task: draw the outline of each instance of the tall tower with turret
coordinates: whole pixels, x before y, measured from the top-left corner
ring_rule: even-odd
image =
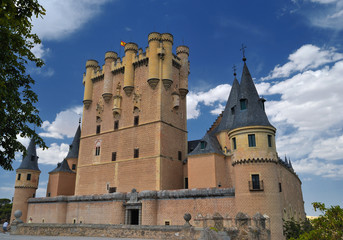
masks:
[[[186,96],[188,92],[189,57],[189,49],[185,46],[178,46],[174,55],[173,51],[173,34],[153,32],[149,34],[148,39],[149,46],[143,51],[137,44],[130,42],[125,45],[125,56],[121,59],[117,53],[110,51],[105,54],[105,63],[101,68],[95,60],[87,60],[83,82],[85,87],[83,116],[77,172],[75,194],[79,195],[92,194],[102,194],[115,191],[126,192],[134,188],[139,191],[147,190],[179,189],[184,187],[183,178],[183,161],[187,153]]]
[[[12,212],[11,215],[11,223],[14,219],[14,213],[17,209],[22,211],[22,219],[25,223],[30,216],[27,216],[28,206],[27,200],[30,198],[34,198],[38,187],[39,181],[39,177],[41,172],[38,166],[38,157],[36,153],[36,148],[34,139],[31,139],[30,143],[28,147],[26,156],[24,156],[21,164],[16,171],[15,192],[14,192]]]

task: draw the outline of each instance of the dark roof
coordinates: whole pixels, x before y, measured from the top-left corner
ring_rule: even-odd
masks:
[[[70,146],[69,151],[66,157],[66,159],[73,158],[78,158],[79,149],[80,141],[81,130],[80,125],[79,126],[75,134],[72,144]]]
[[[36,153],[36,147],[34,139],[31,139],[31,140],[27,149],[27,152],[25,156],[23,156],[23,159],[18,169],[25,169],[41,171],[40,170],[38,167],[38,157]]]
[[[241,79],[239,99],[237,99],[237,111],[235,111],[235,117],[234,122],[231,129],[242,127],[249,126],[271,126],[273,127],[270,123],[264,110],[264,99],[260,98],[257,91],[247,66],[245,62],[244,63],[243,70]],[[244,99],[248,100],[247,101],[247,108],[243,110],[240,109],[240,101]]]
[[[227,102],[221,121],[217,130],[218,132],[221,131],[231,129],[234,121],[234,116],[232,113],[232,108],[233,110],[233,111],[237,111],[237,100],[239,96],[240,92],[240,86],[238,81],[235,76],[232,86]]]
[[[217,129],[215,129],[215,130],[209,133],[209,132],[199,141],[197,146],[196,147],[193,151],[188,154],[190,155],[194,155],[210,153],[215,153],[219,154],[224,155],[222,151],[219,143],[215,135],[213,134],[215,133]],[[203,144],[205,144],[203,150],[202,148],[202,142],[204,142]]]
[[[59,172],[63,172],[76,173],[72,171],[69,167],[68,163],[66,159],[65,159],[60,163],[58,163],[56,168],[50,172],[49,171],[49,175],[51,173]]]
[[[189,153],[193,151],[201,140],[191,140],[193,141],[188,141],[188,149],[187,153]]]

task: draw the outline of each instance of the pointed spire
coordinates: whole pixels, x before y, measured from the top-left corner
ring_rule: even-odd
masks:
[[[240,50],[242,51],[243,56],[242,60],[245,62],[246,61],[245,52],[245,48],[247,48],[243,43],[242,46]]]
[[[35,170],[40,171],[40,169],[38,167],[38,157],[36,153],[36,145],[34,139],[32,138],[27,149],[27,152],[25,156],[23,156],[23,159],[18,169],[24,169]]]
[[[285,156],[284,160],[287,165],[289,164],[287,158],[286,153]]]
[[[220,145],[214,133],[217,132],[217,129],[216,129],[209,133],[206,133],[204,137],[200,141],[194,150],[187,155],[197,155],[202,154],[215,153],[223,155]]]
[[[73,158],[78,158],[79,149],[80,141],[81,129],[80,125],[79,125],[75,134],[72,144],[71,143],[69,151],[66,157],[66,159]]]
[[[272,126],[269,121],[265,112],[263,105],[261,105],[259,96],[252,78],[246,63],[244,60],[244,63],[241,80],[240,87],[240,91],[239,96],[236,103],[237,109],[236,114],[233,125],[233,128],[236,128],[248,126]]]
[[[290,157],[289,159],[289,166],[292,170],[293,169]]]
[[[234,67],[234,79],[230,93],[227,102],[223,115],[222,119],[218,127],[217,132],[225,130],[229,130],[233,128],[232,127],[234,121],[235,115],[236,110],[237,112],[237,100],[239,96],[239,90],[240,86],[238,81],[236,77],[235,69],[235,65]]]

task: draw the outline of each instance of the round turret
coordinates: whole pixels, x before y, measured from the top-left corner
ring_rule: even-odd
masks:
[[[167,41],[171,42],[172,45],[173,43],[173,35],[169,33],[163,33],[161,36],[161,40],[163,41]]]
[[[108,51],[107,53],[106,51],[105,57],[105,61],[108,59],[110,59],[114,61],[118,58],[118,54],[117,53],[112,51]]]
[[[88,60],[86,63],[86,69],[91,67],[94,68],[98,67],[98,61],[94,60],[90,59],[92,60]]]
[[[181,45],[177,47],[176,52],[178,56],[179,57],[180,57],[179,55],[183,54],[187,54],[188,57],[189,55],[189,48],[187,46]]]
[[[130,42],[126,44],[125,47],[125,53],[128,51],[132,51],[136,53],[137,53],[138,49],[138,45],[135,43]]]
[[[150,42],[151,41],[160,41],[161,39],[161,34],[156,32],[153,32],[149,34],[148,39],[149,44]]]

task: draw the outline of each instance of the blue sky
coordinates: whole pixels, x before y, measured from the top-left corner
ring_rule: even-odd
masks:
[[[187,45],[190,49],[190,67],[188,103],[188,120],[189,140],[198,139],[202,137],[224,107],[233,81],[232,65],[236,65],[239,79],[242,71],[242,55],[240,49],[243,42],[246,46],[247,63],[260,95],[267,99],[266,110],[271,122],[277,129],[277,149],[281,157],[286,155],[292,159],[293,166],[302,181],[302,185],[307,215],[318,215],[312,210],[311,202],[320,201],[328,205],[342,205],[343,193],[342,189],[343,179],[343,53],[343,0],[268,0],[264,1],[248,0],[243,1],[155,0],[51,0],[42,2],[48,13],[43,19],[33,20],[34,30],[42,40],[42,44],[34,48],[34,52],[45,60],[46,65],[41,69],[36,69],[29,65],[28,70],[36,81],[34,89],[39,95],[38,109],[44,122],[42,128],[37,129],[50,148],[45,151],[38,149],[39,165],[42,172],[37,196],[44,196],[48,179],[48,173],[65,157],[77,127],[82,108],[83,92],[82,75],[85,71],[85,64],[88,59],[97,59],[102,66],[106,51],[115,51],[122,56],[124,52],[119,41],[134,42],[144,49],[148,45],[147,38],[150,32],[168,32],[174,34],[174,53],[177,45]],[[14,190],[15,172],[1,171],[0,198],[12,198]],[[19,166],[22,157],[19,153],[14,168]],[[29,139],[20,139],[27,146]]]

